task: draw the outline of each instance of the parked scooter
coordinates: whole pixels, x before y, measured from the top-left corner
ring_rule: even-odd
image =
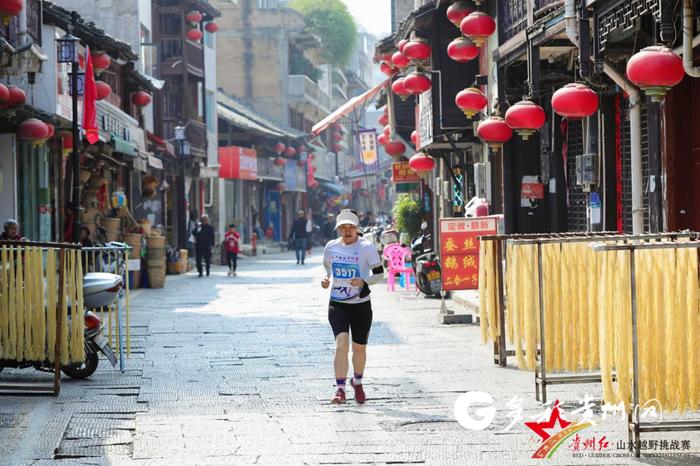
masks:
[[[423,222],[421,229],[422,234],[415,238],[411,244],[411,260],[416,279],[416,284],[419,290],[428,297],[440,297],[441,285],[441,268],[439,256],[431,249],[427,247],[427,243],[431,240],[432,235],[424,233],[427,229],[427,223]]]
[[[122,276],[106,273],[89,273],[84,276],[83,285],[84,302],[85,306],[84,317],[85,328],[84,333],[86,357],[84,362],[67,364],[61,368],[63,373],[74,379],[84,379],[92,375],[98,367],[99,360],[98,352],[102,352],[114,367],[117,363],[117,359],[107,340],[102,333],[104,325],[98,315],[89,310],[108,305],[115,301],[123,286]],[[32,367],[39,371],[53,372],[54,368],[53,364],[48,361],[39,362],[0,360],[0,372],[4,367],[21,369]],[[69,327],[71,318],[69,314]]]

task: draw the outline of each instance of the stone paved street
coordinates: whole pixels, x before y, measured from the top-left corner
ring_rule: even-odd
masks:
[[[609,441],[608,458],[575,457],[573,436],[548,460],[530,460],[537,445],[536,436],[520,420],[508,431],[511,410],[506,404],[515,396],[522,398],[523,418],[544,412],[534,398],[533,374],[493,366],[490,348],[481,344],[478,326],[442,326],[438,324],[439,302],[404,293],[390,294],[379,284],[374,291],[375,321],[371,336],[365,382],[369,400],[361,407],[352,400],[340,408],[328,404],[333,392],[332,355],[334,343],[326,318],[326,293],[317,285],[321,272],[319,248],[304,267],[296,266],[290,253],[242,260],[239,277],[227,277],[223,268],[216,268],[212,277],[200,279],[192,275],[169,277],[164,290],[139,290],[132,294],[133,354],[123,375],[103,361],[92,380],[77,382],[65,378],[60,397],[0,397],[0,465],[107,464],[121,465],[346,464],[370,463],[407,464],[521,465],[534,464],[700,464],[700,433],[647,434],[648,440],[690,440],[691,456],[631,459],[616,444],[627,439],[624,423],[610,419],[580,433],[582,441]],[[467,431],[457,423],[452,412],[458,396],[470,390],[491,393],[498,411],[492,425],[485,431]],[[554,387],[549,396],[561,399],[567,412],[587,393],[598,397],[600,385]],[[0,374],[3,380],[37,376],[29,372],[7,371]],[[600,421],[600,409],[594,409],[596,421]]]

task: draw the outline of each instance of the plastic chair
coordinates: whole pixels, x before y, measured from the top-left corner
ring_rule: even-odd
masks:
[[[415,281],[415,275],[412,267],[407,266],[407,259],[410,260],[411,254],[410,248],[404,247],[397,243],[393,243],[386,246],[383,252],[383,258],[388,261],[387,272],[388,270],[388,279],[387,283],[389,291],[395,291],[396,274],[403,274],[406,286],[406,290],[410,291],[410,278],[413,277]]]

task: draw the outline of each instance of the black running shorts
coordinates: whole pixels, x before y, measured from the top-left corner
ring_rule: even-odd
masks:
[[[328,315],[328,319],[333,331],[335,337],[344,332],[347,333],[351,331],[352,341],[357,344],[366,345],[368,341],[370,329],[372,321],[372,313],[371,302],[368,301],[363,303],[351,304],[334,301],[330,301]]]

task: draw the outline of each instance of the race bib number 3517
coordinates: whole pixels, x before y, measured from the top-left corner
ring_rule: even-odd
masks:
[[[359,277],[360,275],[359,264],[349,264],[333,263],[332,267],[333,273],[334,278],[339,279],[350,279]]]

